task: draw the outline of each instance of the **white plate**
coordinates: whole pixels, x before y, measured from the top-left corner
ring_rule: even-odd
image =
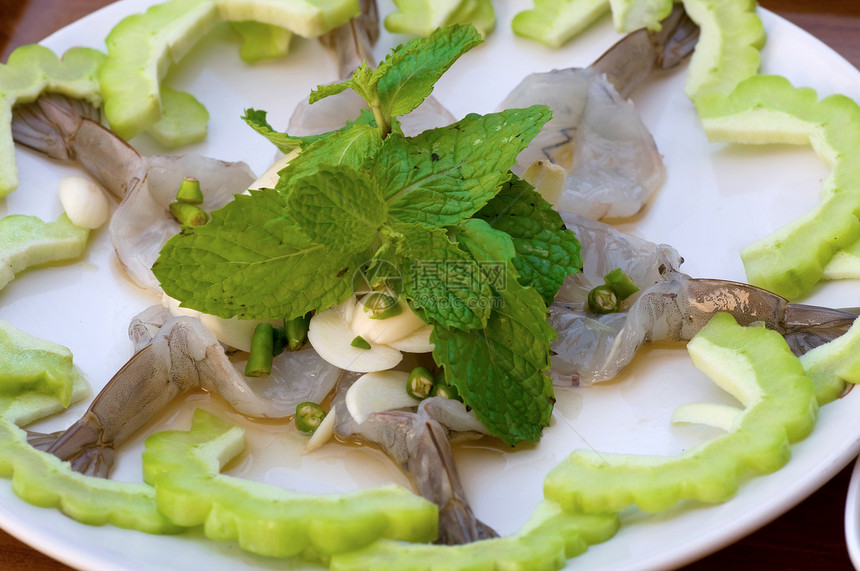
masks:
[[[846,542],[850,559],[856,568],[860,568],[860,459],[855,464],[852,473],[847,494],[844,522]]]
[[[645,214],[623,227],[650,240],[674,245],[687,260],[683,268],[693,276],[744,280],[738,249],[814,206],[826,169],[809,149],[778,146],[739,148],[709,144],[683,91],[683,69],[641,89],[634,98],[666,159],[669,179]],[[543,475],[573,448],[587,445],[601,451],[675,454],[714,432],[669,426],[672,408],[694,401],[726,399],[689,362],[683,349],[644,351],[623,381],[591,389],[560,391],[554,423],[538,446],[511,454],[492,448],[461,449],[456,456],[478,516],[504,534],[517,530],[540,498]],[[628,513],[618,536],[569,563],[576,569],[639,569],[676,567],[725,546],[779,516],[826,482],[855,456],[860,448],[860,396],[857,391],[823,409],[816,432],[794,448],[794,457],[781,472],[748,481],[733,500],[718,506],[688,505],[658,516]],[[133,287],[117,269],[105,230],[98,232],[84,262],[27,272],[4,289],[0,317],[36,336],[68,345],[96,391],[129,356],[126,330],[129,318],[155,300]],[[168,79],[172,86],[191,91],[207,105],[213,119],[207,141],[187,150],[219,158],[246,161],[261,173],[275,154],[270,145],[243,125],[239,117],[246,106],[269,110],[272,125],[285,126],[293,105],[318,84],[336,79],[334,62],[312,41],[297,41],[287,60],[246,67],[237,58],[238,40],[225,29],[206,38]],[[209,542],[198,532],[166,538],[124,530],[80,525],[56,511],[33,507],[15,498],[7,483],[0,482],[0,526],[24,541],[71,566],[87,569],[186,569],[284,568],[284,563],[246,555],[233,544]],[[500,26],[485,45],[465,56],[440,83],[436,96],[456,114],[490,111],[527,72],[590,63],[618,38],[607,18],[560,51],[512,36],[509,18],[531,2],[510,0],[496,3]],[[300,442],[290,430],[250,426],[250,449],[229,473],[307,491],[349,490],[387,479],[407,483],[388,462],[356,449],[327,445],[306,458],[294,454]],[[770,38],[763,55],[764,72],[784,74],[796,85],[813,86],[823,95],[840,92],[860,100],[860,73],[823,44],[766,11],[762,14]],[[58,178],[77,171],[19,149],[20,187],[0,207],[0,214],[25,213],[52,219],[61,212],[55,189]],[[78,44],[103,49],[103,38],[115,22],[154,3],[150,0],[123,0],[89,16],[44,41],[58,53]],[[805,302],[837,306],[856,306],[856,283],[834,283],[820,287]],[[140,482],[141,437],[124,448],[114,478]],[[187,426],[190,404],[175,407],[155,428]],[[81,406],[44,424],[55,429],[69,424],[82,412]],[[377,48],[378,58],[403,39],[384,35]],[[134,141],[146,154],[159,151],[150,141]],[[219,408],[203,396],[190,403]],[[289,568],[314,569],[301,562],[286,563]]]

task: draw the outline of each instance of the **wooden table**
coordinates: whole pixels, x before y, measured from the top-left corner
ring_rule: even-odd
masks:
[[[832,571],[853,569],[846,550],[843,528],[844,504],[851,469],[850,465],[807,500],[754,534],[688,567],[692,570],[725,569],[827,569]],[[856,66],[860,68],[860,2],[853,0],[760,0],[760,4],[798,25],[824,41]],[[0,0],[0,61],[5,61],[12,49],[23,44],[36,42],[50,33],[107,4],[111,0]],[[0,532],[0,569],[7,571],[24,570],[31,571],[60,570],[69,568],[32,549],[5,533]]]

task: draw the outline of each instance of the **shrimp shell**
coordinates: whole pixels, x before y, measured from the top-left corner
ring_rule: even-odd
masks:
[[[596,219],[630,217],[639,212],[666,180],[665,168],[654,140],[627,96],[656,69],[664,69],[678,64],[690,53],[698,38],[698,29],[679,5],[662,24],[662,31],[658,33],[641,30],[628,35],[611,48],[589,68],[572,68],[532,74],[523,79],[501,103],[499,109],[520,108],[535,104],[546,104],[553,112],[552,118],[519,156],[512,172],[531,181],[538,181],[549,163],[567,171],[563,190],[555,205],[558,210]]]
[[[335,385],[340,371],[325,362],[310,348],[281,354],[268,379],[248,379],[237,369],[213,334],[196,319],[188,316],[173,317],[159,306],[153,306],[135,317],[128,328],[136,352],[104,387],[81,418],[65,431],[48,435],[31,433],[27,440],[33,445],[71,463],[73,469],[88,475],[108,477],[115,457],[115,449],[159,414],[174,398],[191,390],[200,389],[218,393],[238,412],[254,418],[285,418],[293,415],[297,404],[309,400],[321,400]]]
[[[566,215],[564,223],[579,236],[585,252],[607,250],[609,262],[597,263],[592,259],[583,274],[569,277],[562,289],[566,298],[558,298],[550,307],[550,322],[559,334],[554,342],[549,375],[557,385],[588,384],[612,379],[631,361],[642,344],[660,340],[684,342],[690,340],[717,312],[729,312],[742,325],[760,322],[783,335],[792,351],[799,355],[844,333],[855,320],[856,314],[849,311],[789,303],[783,298],[760,288],[728,280],[693,278],[676,270],[682,259],[668,246],[650,244],[599,222],[589,221],[579,227],[576,218]],[[602,315],[587,313],[585,302],[588,289],[602,283],[602,271],[621,267],[642,290],[629,299],[621,312]]]
[[[473,433],[487,433],[486,428],[459,403],[452,405],[440,402],[441,397],[432,397],[421,402],[417,412],[404,409],[373,413],[362,423],[356,423],[349,413],[344,401],[347,390],[359,376],[353,373],[345,373],[339,382],[332,404],[337,420],[336,432],[340,437],[347,438],[355,436],[375,444],[400,466],[412,481],[416,489],[422,496],[438,505],[440,509],[438,544],[460,544],[499,536],[494,530],[476,518],[470,506],[459,478],[451,447],[451,437]]]

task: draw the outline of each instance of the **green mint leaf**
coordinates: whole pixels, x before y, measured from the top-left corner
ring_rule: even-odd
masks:
[[[236,195],[233,201],[212,213],[211,220],[205,225],[185,230],[168,241],[153,267],[153,271],[167,294],[182,301],[185,305],[204,312],[224,317],[267,318],[282,316],[288,319],[303,315],[312,310],[321,310],[341,302],[352,293],[352,275],[356,268],[371,256],[371,251],[330,250],[310,240],[287,216],[284,196],[273,189],[265,189],[246,195]]]
[[[347,122],[345,127],[332,132],[315,135],[296,137],[284,132],[277,132],[267,121],[267,111],[248,108],[242,118],[252,129],[275,145],[282,153],[287,154],[298,148],[304,148],[317,141],[325,138],[335,133],[339,133],[347,130],[354,125],[369,125],[376,128],[372,113],[367,108],[362,111],[357,119]]]
[[[554,400],[550,379],[516,352],[515,343],[519,335],[527,333],[516,322],[494,311],[483,331],[465,331],[435,326],[431,339],[434,344],[433,356],[437,364],[443,367],[448,382],[454,385],[466,404],[474,410],[476,415],[493,434],[512,447],[522,441],[534,442],[540,439],[542,428],[548,426]]]
[[[524,109],[512,109],[482,116],[471,114],[451,126],[426,131],[410,139],[393,133],[386,139],[376,157],[372,167],[389,207],[389,215],[393,221],[422,223],[437,226],[455,225],[473,214],[486,204],[510,177],[509,168],[551,115],[545,106],[534,106]]]
[[[292,137],[285,133],[277,132],[267,121],[267,111],[250,108],[245,110],[245,113],[242,118],[248,126],[271,142],[283,153],[287,154],[307,143],[309,138],[297,137]]]
[[[534,285],[548,306],[553,301],[564,280],[569,275],[582,270],[581,247],[573,232],[565,228],[561,217],[543,197],[527,182],[514,176],[485,207],[476,213],[475,217],[486,221],[494,228],[510,235],[517,254],[512,260],[523,285]]]
[[[366,173],[341,165],[322,167],[316,172],[297,179],[288,194],[287,209],[291,218],[311,240],[336,250],[360,251],[369,248],[377,231],[386,218],[386,206],[374,181]]]
[[[362,62],[359,66],[353,73],[352,79],[350,81],[350,87],[369,104],[372,110],[378,103],[378,96],[376,92],[376,88],[374,76],[374,71],[366,62]]]
[[[412,306],[422,311],[426,317],[446,327],[467,330],[480,329],[484,327],[489,316],[492,293],[486,276],[474,259],[449,240],[445,229],[413,225],[398,224],[393,226],[394,231],[402,236],[397,246],[397,252],[400,256],[404,291]]]
[[[432,91],[435,84],[457,59],[472,48],[482,42],[481,36],[473,26],[460,24],[436,30],[428,37],[414,38],[406,44],[398,47],[379,64],[370,81],[375,87],[382,114],[391,118],[404,115],[417,108]]]
[[[344,129],[333,132],[309,145],[280,172],[280,178],[276,188],[287,192],[294,181],[303,176],[315,173],[321,166],[333,166],[342,165],[357,170],[361,169],[368,157],[374,155],[383,143],[378,131],[374,126],[357,122]]]
[[[372,107],[378,102],[375,89],[375,81],[373,78],[373,69],[369,67],[366,62],[362,62],[354,72],[351,78],[338,83],[320,85],[310,93],[309,102],[312,104],[320,100],[340,93],[351,88],[357,93]]]
[[[550,344],[556,333],[546,321],[546,308],[540,295],[535,289],[521,286],[511,260],[516,255],[512,241],[505,233],[494,230],[482,220],[469,220],[460,225],[457,233],[458,243],[472,254],[484,269],[504,263],[505,272],[500,275],[492,272],[495,296],[490,317],[484,330],[467,332],[436,326],[431,339],[435,345],[433,356],[437,364],[444,367],[447,381],[455,387],[464,400],[493,434],[512,446],[521,441],[537,441],[544,426],[548,426],[554,401],[551,379],[543,373],[549,368]]]
[[[351,80],[347,80],[342,82],[329,84],[320,85],[312,91],[309,97],[309,102],[312,104],[324,98],[338,94],[345,91],[351,87]]]
[[[471,219],[460,224],[457,229],[457,243],[472,255],[486,271],[496,272],[487,276],[492,279],[493,289],[501,304],[497,301],[495,309],[518,322],[520,326],[528,330],[530,334],[517,342],[520,354],[539,370],[543,371],[549,368],[550,341],[556,338],[557,334],[547,321],[547,309],[542,297],[536,288],[522,285],[520,277],[513,262],[516,256],[516,248],[509,234],[494,229],[483,220]],[[499,276],[498,267],[504,264],[503,273]]]

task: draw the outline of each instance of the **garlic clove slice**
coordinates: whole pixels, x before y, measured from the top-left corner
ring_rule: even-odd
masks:
[[[364,422],[372,413],[407,407],[417,406],[420,402],[409,395],[406,389],[409,373],[404,371],[385,371],[368,373],[359,378],[348,390],[345,397],[345,402],[348,412],[358,424]]]
[[[402,353],[390,346],[369,342],[370,348],[366,349],[353,346],[353,341],[360,335],[350,328],[348,318],[353,312],[351,307],[347,308],[343,304],[316,314],[309,321],[308,340],[320,356],[330,363],[342,369],[357,372],[367,372],[387,370],[397,365],[402,359]],[[354,307],[354,301],[351,299],[344,303]]]

